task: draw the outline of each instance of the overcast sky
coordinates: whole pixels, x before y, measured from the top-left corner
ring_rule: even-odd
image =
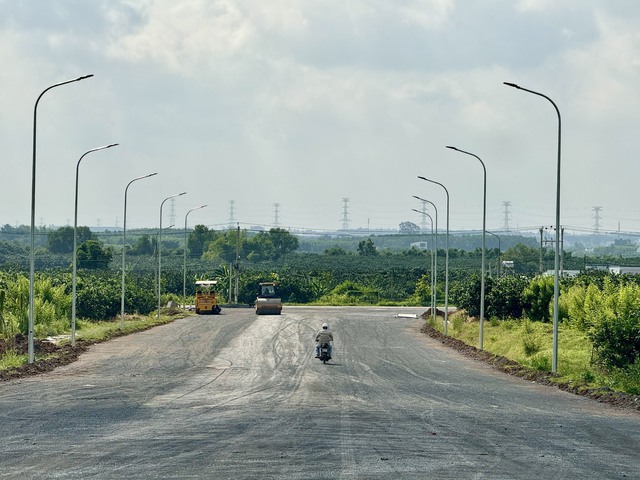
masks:
[[[639,163],[640,125],[640,3],[636,0],[295,0],[0,0],[0,158],[3,182],[0,191],[0,224],[30,224],[33,117],[35,99],[50,85],[91,73],[94,77],[52,89],[41,98],[37,113],[36,225],[73,225],[75,176],[77,160],[89,149],[116,142],[120,146],[86,155],[80,165],[78,225],[122,227],[125,185],[133,178],[157,171],[158,175],[132,184],[127,199],[127,227],[157,227],[162,200],[183,190],[189,193],[163,205],[163,227],[183,228],[187,211],[206,203],[209,207],[189,213],[188,224],[222,228],[232,219],[243,227],[275,225],[287,228],[342,229],[346,212],[349,228],[397,228],[403,220],[422,224],[416,194],[438,205],[440,229],[444,229],[446,198],[443,188],[416,178],[421,175],[444,184],[450,193],[450,228],[473,230],[482,228],[482,166],[475,158],[444,148],[449,144],[478,155],[487,167],[487,229],[534,228],[555,223],[558,119],[552,104],[543,98],[503,85],[506,80],[552,97],[562,114],[562,223],[567,229],[590,230],[598,223],[601,230],[640,232]]]

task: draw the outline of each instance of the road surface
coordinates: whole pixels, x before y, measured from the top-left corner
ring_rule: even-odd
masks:
[[[249,309],[224,309],[220,316],[195,316],[94,346],[75,363],[35,377],[0,383],[0,478],[149,479],[205,478],[218,479],[468,479],[595,479],[640,478],[640,416],[552,388],[511,377],[458,354],[419,332],[420,320],[395,315],[422,313],[422,309],[374,308],[309,308],[285,306],[281,316],[257,316]],[[332,363],[325,366],[313,357],[313,336],[326,320],[336,338]]]

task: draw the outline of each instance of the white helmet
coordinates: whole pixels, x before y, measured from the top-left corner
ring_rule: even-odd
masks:
[[[322,328],[324,329],[328,329],[328,325],[327,323],[323,323]]]

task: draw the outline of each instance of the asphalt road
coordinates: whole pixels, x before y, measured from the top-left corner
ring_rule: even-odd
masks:
[[[370,308],[284,308],[282,316],[255,316],[252,310],[225,309],[221,316],[195,316],[94,346],[75,363],[47,374],[0,383],[0,478],[151,479],[155,478],[358,479],[591,479],[640,478],[640,416],[552,388],[514,378],[459,355],[419,332],[420,320],[396,317],[397,313],[422,313],[422,309]],[[313,357],[313,336],[323,321],[328,321],[336,337],[333,363],[325,366]]]

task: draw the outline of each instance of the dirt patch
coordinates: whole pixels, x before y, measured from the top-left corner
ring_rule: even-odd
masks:
[[[16,367],[0,370],[0,381],[29,376],[50,371],[60,366],[69,364],[76,360],[80,354],[87,350],[91,343],[86,341],[77,341],[75,346],[71,346],[70,344],[58,345],[52,342],[38,339],[34,339],[33,344],[35,361],[30,364],[26,364]],[[24,335],[17,335],[16,337],[7,341],[3,339],[0,342],[0,356],[9,351],[12,351],[21,355],[28,354],[28,337]]]
[[[476,348],[450,336],[446,336],[426,323],[421,329],[422,332],[439,341],[446,346],[452,348],[465,355],[488,364],[506,373],[517,376],[536,383],[553,386],[569,392],[622,408],[640,412],[640,396],[617,392],[605,387],[595,389],[560,381],[558,375],[550,372],[538,371],[522,365],[512,360]]]

